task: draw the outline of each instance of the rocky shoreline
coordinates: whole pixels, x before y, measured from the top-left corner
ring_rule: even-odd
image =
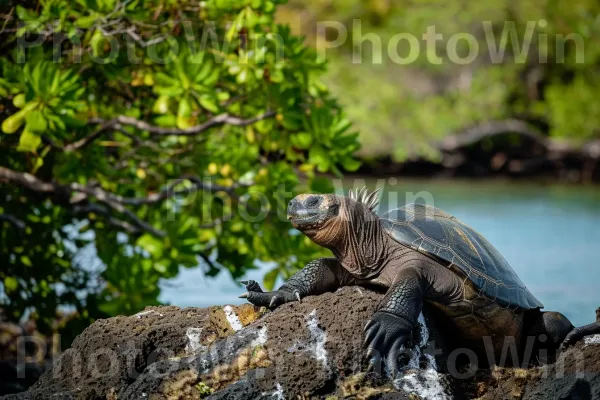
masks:
[[[384,399],[596,399],[600,398],[600,337],[591,337],[564,353],[557,363],[540,367],[479,369],[462,380],[449,373],[444,353],[434,356],[432,349],[441,349],[444,334],[436,332],[431,320],[422,326],[411,350],[406,353],[405,368],[401,376],[392,382],[372,373],[367,373],[362,346],[362,328],[380,301],[382,294],[358,287],[346,287],[334,293],[308,297],[300,303],[288,303],[271,312],[248,305],[203,308],[153,307],[130,317],[123,316],[98,321],[86,329],[52,367],[26,392],[3,397],[8,400],[56,398],[83,399],[295,399],[322,398],[330,400],[346,398],[361,399],[375,398]]]
[[[402,162],[395,161],[389,156],[374,157],[365,161],[358,173],[363,174],[389,175],[410,177],[467,178],[483,178],[498,177],[516,179],[544,179],[569,183],[600,183],[600,140],[593,140],[586,143],[576,143],[564,140],[552,139],[540,133],[525,121],[513,119],[498,121],[493,121],[475,126],[431,144],[432,151],[438,152],[438,158],[427,158],[416,155],[410,155]]]

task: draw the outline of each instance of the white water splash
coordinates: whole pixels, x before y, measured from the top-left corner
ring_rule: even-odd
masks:
[[[189,328],[186,330],[187,342],[185,350],[187,355],[192,355],[197,354],[205,350],[206,350],[206,346],[202,345],[200,341],[201,333],[203,328]]]
[[[425,321],[423,314],[420,314],[418,320],[421,328],[420,331],[421,335],[420,342],[413,347],[411,357],[407,364],[407,368],[406,372],[394,381],[394,386],[399,390],[401,389],[408,393],[415,394],[424,399],[433,400],[450,400],[452,397],[446,393],[445,386],[442,382],[443,375],[437,372],[437,365],[434,354],[430,354],[425,351],[429,341],[430,334]],[[420,367],[424,364],[424,368]]]
[[[233,310],[234,309],[230,306],[228,305],[223,308],[223,310],[228,321],[231,327],[234,331],[238,331],[242,329],[244,327],[243,326],[239,319]]]
[[[266,344],[268,338],[267,333],[267,328],[268,327],[265,326],[261,327],[256,338],[251,342],[251,347],[261,346],[265,344]]]
[[[584,340],[584,344],[585,346],[592,345],[600,345],[600,334],[595,334],[597,335],[585,337]]]

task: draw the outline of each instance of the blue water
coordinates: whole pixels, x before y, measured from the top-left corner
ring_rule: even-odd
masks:
[[[392,185],[380,179],[379,184],[385,190],[379,212],[411,200],[406,194],[423,192],[435,206],[449,212],[481,233],[501,252],[533,294],[545,305],[545,309],[561,311],[576,325],[581,325],[594,321],[595,310],[600,304],[600,189],[592,187],[531,184],[466,182],[446,181],[404,181]],[[161,301],[180,306],[201,306],[244,303],[236,296],[244,291],[242,286],[234,282],[225,272],[214,278],[205,278],[200,269],[181,270],[179,277],[164,283]],[[263,274],[273,266],[264,266],[260,269],[249,272],[246,278],[261,281]],[[371,179],[369,186],[373,188],[378,184]],[[344,187],[349,190],[351,182],[345,181]]]

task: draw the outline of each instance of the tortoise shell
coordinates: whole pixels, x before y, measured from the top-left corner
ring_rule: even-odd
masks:
[[[543,307],[542,303],[533,296],[501,254],[480,234],[453,216],[441,210],[431,206],[420,204],[410,204],[390,211],[380,217],[381,222],[386,232],[396,241],[435,259],[448,266],[454,265],[460,269],[484,295],[507,307],[518,307],[526,309],[533,309]]]

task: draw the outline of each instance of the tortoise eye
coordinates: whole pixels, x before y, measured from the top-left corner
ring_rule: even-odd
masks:
[[[307,207],[312,207],[316,206],[319,202],[319,198],[316,196],[312,196],[307,199],[305,204],[306,204]]]

